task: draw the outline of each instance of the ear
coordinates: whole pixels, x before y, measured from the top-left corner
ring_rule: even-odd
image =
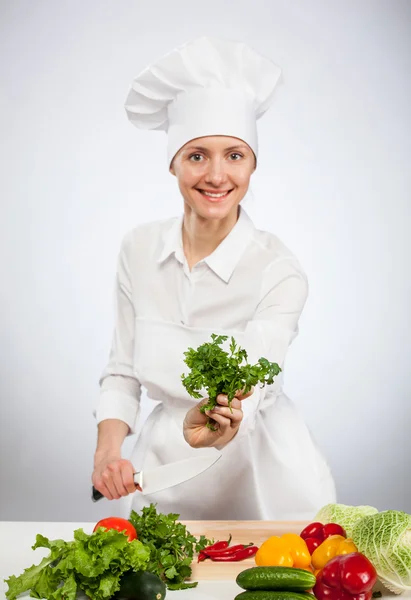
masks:
[[[175,170],[174,167],[174,161],[172,161],[169,168],[169,172],[173,175],[176,176]]]

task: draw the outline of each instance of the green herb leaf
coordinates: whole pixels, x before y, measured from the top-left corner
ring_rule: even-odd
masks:
[[[162,579],[170,590],[184,589],[194,587],[198,584],[194,582],[186,582],[192,573],[191,564],[195,552],[199,552],[213,542],[202,536],[198,539],[190,533],[182,523],[178,522],[179,514],[167,514],[158,513],[154,504],[150,504],[149,508],[144,506],[140,514],[132,511],[129,519],[137,531],[138,539],[150,549],[150,559],[147,570],[155,574]]]
[[[229,346],[229,353],[220,348],[224,342],[228,340],[227,336],[211,334],[212,341],[202,344],[196,350],[189,348],[184,354],[184,361],[190,370],[187,375],[182,373],[181,379],[185,388],[190,395],[197,399],[201,398],[200,390],[205,389],[209,399],[207,403],[201,406],[201,413],[213,409],[217,403],[217,395],[226,393],[231,409],[231,402],[237,391],[242,390],[245,394],[258,384],[264,385],[273,383],[275,377],[280,373],[281,369],[277,363],[272,363],[262,356],[256,365],[249,365],[247,352],[238,345],[232,336]],[[207,425],[210,429],[214,429],[211,419]]]

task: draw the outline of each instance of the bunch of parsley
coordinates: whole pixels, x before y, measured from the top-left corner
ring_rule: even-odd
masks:
[[[198,539],[188,532],[185,525],[177,521],[179,514],[167,514],[158,513],[154,504],[150,504],[149,508],[144,506],[140,514],[133,510],[130,515],[129,520],[136,529],[139,540],[150,549],[150,560],[146,570],[155,574],[165,582],[168,588],[173,590],[197,587],[197,582],[186,582],[192,573],[191,564],[194,556],[194,552],[198,553],[212,542],[203,535]]]
[[[249,392],[251,388],[259,383],[263,386],[267,384],[272,384],[275,377],[282,371],[277,363],[272,363],[261,357],[256,365],[249,365],[247,351],[239,347],[232,336],[229,348],[230,354],[220,347],[227,340],[229,336],[211,334],[212,341],[200,345],[196,350],[189,348],[184,354],[184,361],[190,369],[189,375],[181,375],[183,385],[191,396],[198,399],[203,398],[199,391],[204,388],[210,400],[199,408],[203,413],[207,410],[211,410],[217,405],[217,395],[226,394],[231,408],[231,402],[237,391],[242,390],[244,394]],[[210,429],[215,429],[210,421],[207,425]]]
[[[113,530],[104,531],[102,528],[88,536],[81,528],[74,531],[74,540],[69,542],[59,539],[51,541],[41,535],[36,535],[36,541],[32,548],[47,548],[51,553],[37,565],[33,565],[17,577],[13,575],[6,581],[8,588],[6,594],[7,600],[13,600],[22,593],[29,590],[32,597],[51,600],[75,600],[78,591],[82,591],[92,600],[109,600],[120,588],[120,580],[123,574],[129,571],[146,570],[149,560],[149,549],[137,540],[129,541],[124,533]]]

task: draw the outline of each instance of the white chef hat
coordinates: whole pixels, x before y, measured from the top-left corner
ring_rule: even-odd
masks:
[[[248,144],[257,157],[258,147],[256,120],[262,116],[272,103],[274,89],[282,72],[278,66],[243,43],[226,41],[208,37],[200,37],[175,49],[149,66],[134,79],[125,106],[128,117],[136,127],[146,129],[165,130],[168,134],[167,156],[170,164],[176,153],[190,140],[204,136],[221,135],[239,138]]]

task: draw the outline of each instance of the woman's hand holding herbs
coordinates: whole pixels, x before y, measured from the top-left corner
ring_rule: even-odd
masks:
[[[278,364],[270,362],[262,356],[254,366],[249,364],[246,350],[240,348],[231,336],[228,353],[221,347],[228,337],[220,335],[211,334],[212,341],[200,345],[196,350],[189,348],[184,354],[184,361],[190,369],[189,373],[181,376],[183,385],[192,398],[202,399],[201,390],[205,389],[208,397],[189,410],[184,421],[183,428],[184,437],[189,444],[195,448],[211,446],[220,447],[226,445],[236,435],[243,417],[241,406],[241,401],[252,394],[256,384],[263,386],[272,384],[276,375],[282,371]]]
[[[243,416],[242,405],[242,401],[252,395],[253,389],[244,394],[240,391],[236,392],[235,396],[231,401],[231,408],[230,409],[227,395],[220,393],[217,397],[217,404],[213,409],[209,409],[202,413],[201,409],[209,403],[209,398],[204,399],[187,412],[183,425],[183,432],[185,439],[189,445],[195,448],[208,447],[216,447],[221,448],[230,442],[238,432]],[[210,419],[212,419],[213,428],[210,428]]]

